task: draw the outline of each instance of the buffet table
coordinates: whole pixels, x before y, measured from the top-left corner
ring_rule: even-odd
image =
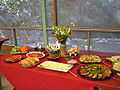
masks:
[[[78,77],[71,71],[67,73],[60,72],[48,70],[43,69],[35,67],[31,68],[25,68],[21,67],[18,63],[11,64],[9,63],[5,63],[3,60],[8,56],[10,56],[10,54],[2,54],[4,55],[0,55],[0,73],[2,73],[15,88],[15,90],[95,90],[95,87],[99,87],[103,90],[120,90],[120,78],[117,78],[117,82],[113,80],[113,81],[109,83],[109,80],[98,81],[94,81],[83,79],[85,78]],[[110,54],[102,53],[104,55],[108,55]],[[108,83],[109,84],[104,84],[104,83]]]

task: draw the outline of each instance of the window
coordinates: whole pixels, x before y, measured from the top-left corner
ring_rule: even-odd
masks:
[[[67,44],[68,46],[72,44],[72,46],[76,46],[73,44],[77,43],[77,45],[79,45],[81,49],[86,49],[88,46],[88,36],[87,32],[80,32],[80,28],[79,27],[91,28],[104,28],[105,31],[107,27],[111,30],[107,29],[108,31],[112,30],[112,28],[120,28],[120,1],[118,0],[57,0],[57,4],[58,6],[57,10],[58,14],[58,25],[71,25],[76,28],[78,27],[78,32],[73,30],[73,35],[72,33],[71,39],[68,39]],[[5,28],[0,30],[5,36],[9,36],[10,40],[5,43],[10,44],[14,44],[14,35],[10,36],[15,32],[12,31],[14,27],[16,30],[17,41],[18,45],[28,44],[32,44],[38,42],[44,42],[43,39],[43,35],[41,25],[42,25],[41,6],[41,0],[1,0],[0,3],[0,29],[1,27]],[[118,50],[120,47],[120,38],[119,31],[116,33],[91,32],[91,42],[90,40],[91,47],[90,45],[91,50],[115,52],[119,52]],[[52,10],[53,0],[46,0],[47,22],[48,26],[51,26],[53,21],[52,18]],[[55,39],[51,33],[50,31],[48,35],[49,42],[52,42],[53,38],[55,41]]]
[[[58,8],[59,24],[69,24],[73,23],[77,26],[90,27],[120,27],[120,1],[118,0],[58,0]]]

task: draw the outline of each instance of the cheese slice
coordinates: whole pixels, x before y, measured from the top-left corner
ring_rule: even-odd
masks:
[[[60,71],[64,72],[68,72],[73,66],[72,64],[65,64],[57,62],[51,61],[46,61],[37,66],[39,67],[52,70]]]

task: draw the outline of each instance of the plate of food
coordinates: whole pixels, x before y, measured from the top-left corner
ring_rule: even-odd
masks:
[[[112,71],[113,71],[115,75],[120,76],[120,62],[116,63],[113,63]]]
[[[80,62],[83,63],[98,63],[102,62],[102,61],[101,57],[97,55],[91,55],[93,54],[89,55],[81,55],[79,59]]]
[[[120,62],[120,56],[116,55],[118,56],[113,56],[105,58],[113,63],[117,63]]]
[[[39,64],[40,63],[39,58],[35,57],[28,57],[24,59],[19,62],[19,64],[23,67],[28,68],[33,67]]]
[[[39,51],[40,52],[36,51],[33,51],[26,54],[27,57],[38,57],[39,59],[45,57],[45,54],[44,53]]]
[[[116,63],[114,63],[112,69],[115,71],[120,73],[120,62]]]
[[[68,55],[72,57],[78,56],[80,53],[80,48],[71,48],[67,50]]]
[[[110,78],[112,73],[111,68],[110,70],[107,66],[100,64],[89,64],[81,66],[80,67],[78,70],[78,75],[88,79],[95,80],[102,80]]]
[[[32,48],[28,46],[17,46],[13,47],[10,53],[11,54],[25,54],[32,50]]]
[[[18,62],[23,59],[25,58],[25,56],[19,55],[14,55],[7,57],[4,61],[8,63],[14,63]]]

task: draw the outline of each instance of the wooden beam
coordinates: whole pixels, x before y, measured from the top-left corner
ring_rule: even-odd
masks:
[[[51,11],[52,15],[52,24],[54,25],[58,25],[58,21],[57,8],[57,0],[52,0],[52,13]]]
[[[13,33],[14,41],[14,45],[17,46],[18,45],[16,33],[16,29],[13,29]]]
[[[84,32],[107,32],[105,33],[114,32],[120,32],[120,28],[96,28],[84,27],[71,27],[73,31]]]
[[[107,33],[112,32],[120,32],[120,28],[97,28],[83,27],[72,27],[70,28],[74,31],[83,32],[103,32]],[[20,26],[22,27],[0,27],[1,30],[10,30],[14,28],[17,29],[22,29],[35,30],[42,30],[42,27],[41,26],[37,27],[33,27],[23,26],[24,27]],[[50,30],[51,28],[52,27],[48,27],[46,28]],[[56,24],[55,23],[55,25],[56,25]]]

